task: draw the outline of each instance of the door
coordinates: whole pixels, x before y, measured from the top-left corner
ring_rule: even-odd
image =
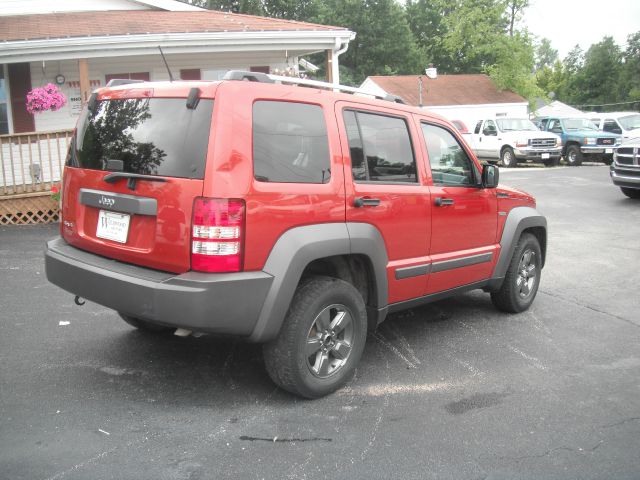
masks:
[[[435,293],[474,283],[489,278],[496,260],[498,247],[496,243],[497,227],[497,203],[495,189],[485,189],[481,187],[480,170],[479,166],[470,156],[454,133],[445,126],[433,123],[421,122],[421,128],[431,171],[432,184],[430,188],[432,205],[431,214],[431,242],[430,253],[432,265],[426,293]]]
[[[430,242],[430,200],[424,165],[416,161],[415,139],[417,135],[415,125],[406,113],[390,109],[365,110],[355,103],[340,102],[336,107],[343,154],[345,158],[346,222],[368,223],[379,231],[384,241],[388,258],[387,275],[389,290],[389,304],[425,295],[429,260],[427,256]]]
[[[550,118],[546,126],[546,130],[561,136],[563,145],[566,145],[566,134],[565,134],[561,123],[559,119]]]
[[[498,137],[499,133],[496,124],[493,120],[487,120],[484,124],[483,128],[480,134],[480,144],[482,147],[482,157],[485,158],[498,159],[500,147]]]

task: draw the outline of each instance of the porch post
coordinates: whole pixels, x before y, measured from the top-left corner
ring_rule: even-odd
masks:
[[[325,51],[326,53],[326,80],[329,84],[334,82],[333,62],[334,63],[333,53],[333,49],[329,49]]]
[[[91,91],[89,75],[89,67],[87,59],[79,59],[78,62],[80,85],[81,99],[81,103],[84,104],[88,101]]]

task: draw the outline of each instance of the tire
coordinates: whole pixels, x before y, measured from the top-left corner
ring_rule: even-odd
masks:
[[[128,324],[140,330],[155,333],[168,333],[176,329],[164,326],[152,323],[145,320],[123,314],[123,313],[118,312],[118,315]]]
[[[351,378],[360,359],[366,342],[367,320],[365,304],[358,290],[348,282],[330,277],[314,276],[303,280],[298,286],[278,337],[273,341],[264,345],[263,352],[267,372],[273,381],[280,387],[292,393],[309,399],[322,397],[340,388]]]
[[[583,159],[583,155],[581,151],[579,146],[575,145],[569,145],[567,149],[565,157],[567,162],[569,166],[581,166]]]
[[[620,187],[623,194],[632,199],[639,199],[640,197],[640,189],[621,187]]]
[[[530,233],[524,233],[519,240],[508,268],[503,284],[499,290],[491,293],[491,298],[494,305],[499,310],[512,313],[517,313],[527,310],[535,298],[540,281],[542,256],[538,239]]]
[[[514,153],[513,149],[510,147],[504,147],[501,152],[500,158],[500,162],[503,167],[508,168],[512,168],[517,166],[517,160]]]

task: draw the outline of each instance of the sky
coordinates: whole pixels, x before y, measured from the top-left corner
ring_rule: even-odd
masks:
[[[593,44],[601,41],[604,36],[612,36],[621,49],[625,49],[627,36],[640,30],[640,0],[530,0],[530,4],[520,22],[520,26],[526,26],[532,34],[550,39],[553,49],[558,50],[560,59],[564,59],[571,49],[577,44],[585,51]]]

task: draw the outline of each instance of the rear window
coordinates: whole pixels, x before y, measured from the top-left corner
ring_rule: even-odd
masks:
[[[213,100],[201,100],[195,109],[187,109],[185,98],[147,98],[143,99],[121,99],[98,102],[94,113],[85,112],[85,119],[80,121],[68,165],[89,169],[106,170],[108,160],[122,160],[124,172],[152,175],[200,179],[204,178],[204,173],[213,106]]]

